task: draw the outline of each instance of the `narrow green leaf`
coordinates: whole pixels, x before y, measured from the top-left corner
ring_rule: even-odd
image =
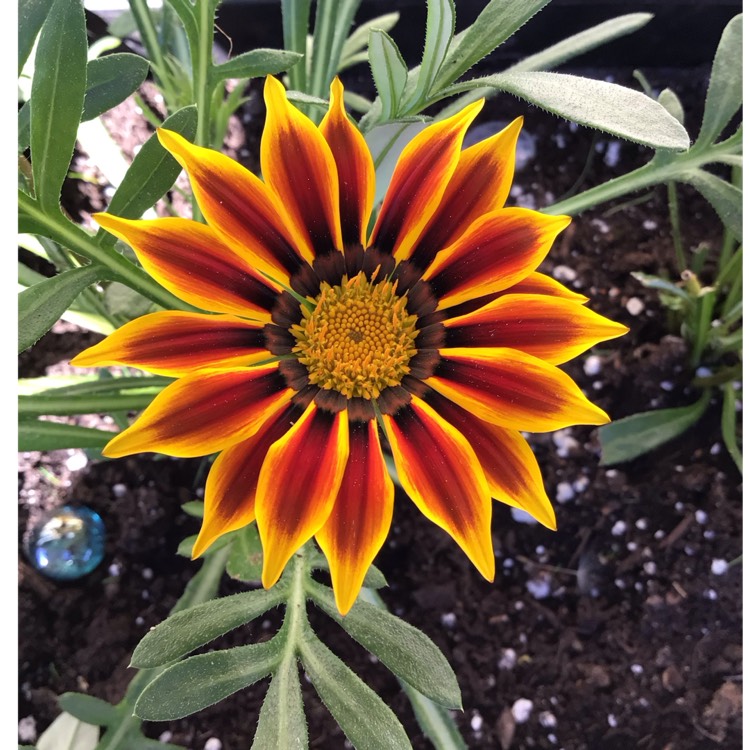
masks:
[[[722,222],[738,241],[742,241],[742,191],[728,182],[704,170],[694,169],[680,175],[680,180],[689,184],[696,188],[712,206],[719,216]]]
[[[50,10],[53,0],[19,0],[18,7],[18,75],[20,76],[24,66],[32,50],[40,30]]]
[[[167,721],[184,717],[218,702],[232,694],[256,682],[274,671],[279,661],[282,642],[278,638],[267,642],[193,656],[168,668],[148,684],[138,699],[134,709],[135,715],[144,720],[157,721]]]
[[[304,56],[306,52],[310,12],[310,0],[281,0],[284,49],[296,52]],[[290,75],[290,88],[308,91],[307,78],[306,74],[307,63],[291,68]]]
[[[723,393],[721,427],[722,437],[728,452],[734,461],[740,473],[743,474],[743,463],[741,450],[738,445],[737,434],[737,396],[732,383],[726,383],[722,388]]]
[[[368,99],[352,92],[344,92],[344,102],[351,110],[362,113],[366,112],[371,108],[373,103]],[[364,60],[368,60],[366,52]]]
[[[263,553],[256,523],[251,523],[238,531],[235,536],[227,566],[227,574],[236,580],[247,582],[259,582],[261,578],[263,558]]]
[[[55,0],[41,30],[35,60],[35,72],[32,86],[30,136],[34,182],[37,198],[43,209],[50,212],[58,210],[61,186],[66,176],[75,145],[76,135],[82,112],[86,84],[87,42],[85,19],[81,0]]]
[[[127,393],[98,395],[54,396],[47,395],[29,396],[19,396],[18,403],[18,413],[20,417],[51,415],[67,415],[109,413],[116,411],[140,411],[150,404],[161,389],[156,388],[137,394]]]
[[[284,50],[259,48],[236,56],[230,60],[215,67],[213,73],[215,82],[229,78],[253,78],[280,73],[289,69],[297,64],[304,57],[300,53]]]
[[[145,59],[137,55],[126,53],[116,53],[88,61],[86,87],[81,122],[91,120],[119,104],[136,91],[147,75],[149,66]]]
[[[81,396],[92,396],[96,394],[144,393],[149,392],[153,389],[161,389],[172,383],[173,379],[161,376],[149,376],[103,377],[95,375],[70,375],[23,379],[18,381],[18,391],[20,395],[42,395],[46,397]]]
[[[353,33],[346,39],[342,49],[342,65],[345,59],[358,55],[361,51],[366,50],[369,39],[370,31],[374,29],[379,29],[388,33],[395,26],[399,19],[400,15],[398,12],[392,12],[374,18],[357,27]]]
[[[174,183],[181,170],[180,166],[159,142],[155,133],[143,146],[135,157],[124,178],[114,195],[108,208],[108,212],[124,218],[136,219],[159,200]],[[189,140],[194,139],[197,128],[197,108],[193,105],[174,112],[163,124],[164,128],[177,132]],[[114,246],[117,238],[100,228],[97,239],[102,246]]]
[[[684,126],[684,110],[681,101],[672,89],[666,87],[659,95],[657,99],[658,103],[662,105],[678,122]]]
[[[193,517],[202,519],[204,515],[204,509],[205,505],[203,501],[195,500],[182,504],[181,509],[187,514]]]
[[[283,587],[277,586],[270,590],[256,590],[214,600],[173,614],[146,634],[133,653],[131,666],[142,668],[162,666],[194,650],[229,631],[254,619],[281,602],[285,594]]]
[[[455,8],[453,0],[427,0],[427,18],[425,44],[417,81],[416,88],[404,107],[406,111],[427,98],[437,77],[439,69],[444,60],[455,29]]]
[[[329,100],[308,94],[301,91],[289,90],[286,93],[287,99],[292,102],[305,105],[312,105],[328,109],[329,104]]]
[[[370,31],[369,46],[369,61],[375,85],[382,102],[382,120],[392,120],[397,116],[400,101],[407,79],[407,67],[396,44],[386,32],[376,29]]]
[[[81,721],[96,726],[107,726],[120,720],[119,714],[116,707],[101,699],[81,693],[68,692],[59,696],[58,703],[62,709]]]
[[[338,612],[332,591],[314,582],[310,582],[309,592],[315,602],[353,638],[379,659],[387,668],[427,697],[439,704],[453,709],[461,707],[461,697],[457,679],[447,660],[434,643],[422,632],[385,610],[359,600],[343,618]]]
[[[605,466],[629,461],[652,450],[683,433],[698,421],[705,411],[710,401],[710,393],[707,389],[694,404],[687,406],[639,413],[613,422],[599,428],[599,437],[602,449],[601,465]]]
[[[104,303],[108,312],[114,316],[123,316],[128,319],[133,319],[139,317],[149,311],[153,305],[152,301],[130,287],[118,282],[113,282],[107,286],[104,295]]]
[[[68,308],[78,295],[87,287],[103,278],[107,270],[94,264],[65,272],[40,282],[18,294],[19,328],[18,352],[23,351],[31,346],[43,336]]]
[[[450,92],[455,93],[482,86],[491,86],[515,95],[559,116],[653,148],[672,150],[686,150],[691,143],[684,128],[665,108],[643,93],[615,84],[571,75],[546,72],[522,72],[497,74],[461,83],[451,87]]]
[[[320,641],[311,633],[300,645],[300,655],[305,669],[319,696],[354,747],[363,749],[372,748],[395,750],[410,750],[411,744],[402,726],[388,706],[353,672]]]
[[[634,32],[641,28],[653,18],[653,14],[647,13],[631,13],[608,20],[569,37],[538,53],[526,57],[519,62],[507,68],[505,72],[521,72],[547,70],[551,70],[572,59],[613,40]]]
[[[84,448],[101,449],[113,438],[116,433],[97,429],[81,427],[76,425],[56,423],[43,420],[20,420],[18,428],[18,451],[46,451],[75,448]]]
[[[287,750],[306,750],[308,743],[307,725],[304,713],[296,659],[285,660],[272,680],[261,709],[256,732],[251,750],[268,750],[272,748]]]
[[[703,120],[698,138],[696,143],[707,144],[715,141],[741,106],[742,102],[742,13],[729,21],[725,28],[716,51],[706,98]]]
[[[690,302],[690,297],[686,291],[675,283],[657,276],[647,274],[640,272],[630,272],[632,276],[647,288],[652,288],[680,298],[686,302]]]
[[[437,78],[435,88],[442,88],[452,83],[511,36],[551,0],[491,0],[481,12],[473,24],[453,38]]]
[[[407,683],[401,681],[401,686],[409,700],[420,728],[427,738],[433,743],[434,747],[440,750],[468,750],[449,712],[445,707],[435,703],[427,698]]]

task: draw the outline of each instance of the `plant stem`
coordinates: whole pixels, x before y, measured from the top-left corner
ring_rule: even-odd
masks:
[[[678,265],[678,271],[683,272],[687,267],[680,227],[679,208],[678,199],[675,180],[667,182],[668,202],[669,213],[672,229],[672,233],[675,252]]]
[[[38,232],[33,228],[31,232],[44,234],[74,252],[91,261],[99,264],[110,271],[111,280],[117,280],[167,309],[190,310],[196,309],[181,300],[162,287],[142,270],[113,249],[99,247],[95,240],[61,214],[50,214],[44,211],[35,200],[19,190],[19,212],[26,215],[37,228],[45,230]]]

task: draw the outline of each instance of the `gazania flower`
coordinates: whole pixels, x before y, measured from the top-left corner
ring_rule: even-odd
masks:
[[[104,452],[112,458],[148,450],[188,458],[221,451],[207,478],[204,521],[192,554],[199,557],[217,537],[256,520],[264,552],[262,584],[272,587],[295,551],[314,536],[328,559],[338,607],[345,614],[355,601],[366,571],[385,540],[391,521],[395,489],[383,455],[391,452],[401,486],[422,512],[451,535],[486,579],[494,579],[494,558],[490,531],[492,498],[524,509],[552,529],[556,523],[535,458],[519,431],[549,431],[575,424],[603,424],[609,420],[558,366],[598,342],[623,334],[627,329],[583,307],[584,298],[535,270],[569,219],[504,205],[510,187],[520,118],[495,136],[462,151],[463,136],[483,104],[478,101],[446,120],[428,126],[407,145],[399,160],[371,234],[367,230],[376,186],[373,161],[361,134],[345,115],[342,84],[333,81],[329,111],[318,128],[287,101],[281,82],[266,79],[267,117],[261,145],[263,181],[221,153],[192,145],[174,132],[158,131],[161,142],[186,170],[208,225],[180,218],[132,221],[101,213],[98,223],[133,247],[145,269],[178,297],[209,313],[162,311],[134,320],[74,359],[76,365],[127,365],[178,378],[158,395],[137,421],[108,444]]]

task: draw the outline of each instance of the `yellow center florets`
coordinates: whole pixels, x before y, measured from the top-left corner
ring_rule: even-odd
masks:
[[[407,298],[396,294],[397,283],[386,280],[374,284],[361,272],[351,279],[344,279],[341,284],[333,287],[324,282],[312,308],[302,305],[303,320],[290,329],[297,341],[293,351],[308,370],[310,382],[324,389],[336,390],[347,397],[377,398],[386,387],[398,385],[410,369],[409,362],[416,353],[414,342],[418,332],[416,328],[417,316],[408,314],[406,308]]]

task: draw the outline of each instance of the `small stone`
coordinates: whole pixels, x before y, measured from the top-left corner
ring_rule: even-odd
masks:
[[[159,742],[166,743],[164,744],[171,742],[173,735],[171,731],[167,730],[159,734]]]
[[[626,545],[627,550],[631,552],[633,552],[638,549],[638,545],[637,543],[633,541],[629,541]]]
[[[475,714],[472,718],[470,722],[471,727],[474,732],[480,732],[483,725],[483,719],[480,714]]]
[[[713,589],[708,589],[703,592],[703,597],[709,600],[714,601],[718,598],[718,596],[717,592]]]
[[[657,222],[651,219],[645,219],[642,225],[645,230],[650,231],[655,230],[658,226]]]
[[[604,163],[609,167],[615,167],[619,163],[620,157],[621,145],[620,141],[609,141],[603,158]]]
[[[615,715],[610,713],[609,715],[608,713],[607,720],[608,724],[611,728],[615,728],[618,726],[618,722],[616,717],[615,716]]]
[[[685,681],[679,669],[674,665],[669,665],[663,672],[661,676],[662,685],[669,692],[674,693],[682,691],[685,685]]]
[[[696,510],[694,516],[695,514],[695,519],[698,524],[705,525],[708,519],[708,515],[705,511],[701,510]]]
[[[588,477],[584,476],[579,476],[573,483],[573,488],[577,494],[585,491],[589,485],[590,481]]]
[[[541,599],[549,597],[552,589],[551,582],[551,578],[549,574],[545,572],[541,572],[534,578],[529,579],[526,583],[526,590],[536,599]]]
[[[660,384],[661,389],[667,392],[670,392],[674,390],[674,383],[671,381],[661,381]]]
[[[109,575],[113,577],[118,577],[121,573],[121,567],[118,563],[113,563],[109,566],[108,571]]]
[[[524,698],[519,698],[514,703],[511,709],[512,716],[517,724],[522,724],[528,721],[531,715],[533,708],[533,704],[531,700]]]
[[[441,614],[441,623],[444,627],[449,628],[453,628],[456,624],[457,618],[455,614],[451,612]]]
[[[647,575],[651,576],[655,575],[657,571],[657,567],[656,563],[652,561],[648,561],[642,566]]]
[[[127,485],[119,483],[112,486],[112,493],[114,497],[119,499],[123,497],[127,494],[128,490]]]
[[[627,523],[622,520],[618,520],[613,526],[611,532],[612,536],[620,536],[624,535],[627,529]]]
[[[542,727],[550,729],[553,729],[557,727],[557,720],[554,714],[550,711],[542,711],[539,716],[539,722]]]
[[[711,566],[711,574],[719,576],[726,574],[729,568],[728,562],[723,559],[713,559]]]
[[[641,530],[645,530],[648,526],[648,522],[646,518],[641,518],[637,520],[635,524],[637,529]]]
[[[601,358],[595,355],[591,355],[584,361],[583,368],[586,375],[591,376],[597,376],[601,371],[602,367]]]
[[[658,529],[654,534],[654,539],[659,540],[661,540],[665,535],[665,531],[661,529]]]
[[[144,580],[152,580],[154,576],[153,570],[149,568],[144,568],[141,572],[141,574]]]
[[[564,265],[558,265],[553,268],[552,273],[554,278],[562,282],[573,282],[577,277],[577,272],[568,266]]]
[[[37,735],[36,722],[34,716],[30,715],[19,720],[18,725],[18,736],[20,741],[26,743],[32,743],[36,741]]]
[[[204,746],[204,750],[222,750],[222,743],[219,739],[215,737],[210,737],[206,742]]]
[[[561,503],[567,503],[575,497],[575,492],[571,484],[567,482],[562,482],[557,485],[556,494],[556,500]]]
[[[642,675],[644,670],[642,665],[637,663],[635,663],[630,666],[631,671],[634,676],[638,676]]]
[[[711,447],[710,450],[710,454],[716,456],[714,455],[718,455],[721,451],[721,445],[719,442],[715,442]]]
[[[69,458],[65,462],[66,467],[71,471],[77,471],[83,469],[88,463],[88,456],[81,450],[71,450]]]
[[[634,316],[637,316],[641,314],[645,308],[644,302],[640,298],[634,297],[630,297],[625,305],[627,312]]]
[[[611,679],[606,669],[599,665],[594,665],[590,668],[589,675],[589,679],[592,684],[599,688],[605,688],[609,687],[611,683]]]
[[[517,654],[515,650],[511,648],[506,648],[501,651],[501,657],[498,661],[497,665],[500,670],[505,671],[509,671],[513,669],[517,662]]]

